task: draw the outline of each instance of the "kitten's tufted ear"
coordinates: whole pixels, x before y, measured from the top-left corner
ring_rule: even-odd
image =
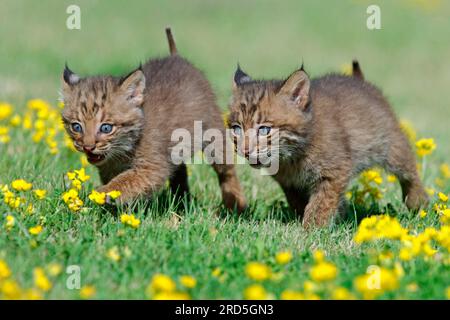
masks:
[[[65,89],[67,89],[74,85],[75,85],[80,81],[80,77],[69,69],[69,68],[66,62],[62,77],[63,87]]]
[[[305,70],[304,72],[303,67],[291,74],[288,78],[282,85],[278,93],[279,95],[283,95],[288,96],[290,100],[292,100],[302,111],[307,107],[309,100],[310,80]]]
[[[239,64],[237,64],[237,68],[234,75],[233,82],[233,88],[235,89],[239,86],[245,83],[253,81],[252,80],[246,73],[242,71]]]
[[[146,83],[144,74],[141,65],[139,68],[132,72],[128,75],[122,78],[119,83],[121,93],[125,95],[127,100],[132,104],[139,106],[144,102],[144,92]]]

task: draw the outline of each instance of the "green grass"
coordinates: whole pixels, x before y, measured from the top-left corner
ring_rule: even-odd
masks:
[[[449,4],[443,2],[438,9],[427,9],[419,5],[420,1],[379,1],[382,9],[382,31],[368,31],[365,25],[367,1],[239,1],[147,1],[128,3],[116,1],[77,1],[82,10],[82,30],[69,31],[65,27],[66,7],[74,1],[1,1],[0,100],[14,104],[18,113],[24,113],[26,100],[38,97],[56,104],[61,72],[65,61],[79,74],[112,73],[116,75],[125,73],[149,57],[166,55],[168,50],[163,27],[171,25],[179,52],[204,71],[217,92],[219,104],[225,109],[231,92],[231,79],[237,60],[247,72],[256,77],[284,77],[305,61],[306,69],[313,77],[331,71],[340,71],[342,66],[357,57],[367,78],[381,87],[400,117],[412,121],[420,137],[434,137],[438,148],[427,160],[425,185],[450,193],[449,179],[439,189],[435,184],[441,162],[448,161],[450,149],[448,145],[450,112],[447,96],[450,74],[449,48],[447,43]],[[398,251],[398,244],[387,241],[358,246],[352,240],[357,227],[352,215],[363,216],[368,212],[360,207],[349,211],[350,219],[343,223],[307,232],[289,211],[280,189],[272,180],[242,164],[238,169],[251,209],[242,216],[219,214],[220,195],[214,172],[206,165],[191,166],[190,186],[195,199],[176,208],[166,190],[145,210],[138,208],[135,213],[142,223],[137,230],[123,227],[117,216],[85,200],[87,209],[80,213],[71,213],[59,197],[65,189],[63,176],[66,172],[80,167],[79,156],[62,147],[56,157],[49,154],[45,145],[32,143],[29,131],[11,128],[11,143],[0,146],[0,184],[6,184],[17,178],[24,178],[49,191],[47,199],[41,202],[30,199],[35,205],[35,213],[31,215],[12,210],[0,200],[0,258],[8,263],[17,282],[25,289],[33,286],[33,269],[53,263],[81,266],[81,285],[93,284],[97,291],[95,298],[146,298],[145,290],[154,273],[166,273],[175,279],[187,273],[197,278],[198,285],[189,292],[193,298],[242,298],[244,289],[253,282],[245,276],[244,268],[249,261],[262,261],[284,275],[280,281],[267,281],[262,284],[277,299],[285,288],[303,290],[303,282],[309,279],[309,269],[313,264],[312,251],[321,248],[340,271],[334,284],[353,290],[354,277],[365,273],[367,266],[378,263],[374,257],[384,250]],[[379,298],[445,298],[445,290],[450,284],[449,264],[442,261],[449,254],[441,251],[436,259],[417,258],[402,265],[405,271],[399,290],[387,293]],[[409,213],[401,202],[399,187],[384,181],[385,195],[378,205],[379,211],[394,214],[411,230],[422,230],[428,226],[439,227],[438,216],[431,211],[425,220]],[[52,299],[79,298],[79,291],[66,289],[67,276],[64,272],[51,280],[54,286],[44,297]],[[295,258],[285,266],[278,266],[273,255],[282,250],[291,250]],[[107,259],[106,254],[111,247],[118,247],[122,257],[118,263]],[[86,186],[87,191],[100,184],[95,168],[87,168],[93,179]],[[8,233],[4,227],[7,213],[16,216],[16,226]],[[26,229],[41,223],[45,230],[37,237],[30,236]],[[225,273],[220,280],[210,275],[217,266]],[[407,291],[407,284],[418,284],[418,291]]]

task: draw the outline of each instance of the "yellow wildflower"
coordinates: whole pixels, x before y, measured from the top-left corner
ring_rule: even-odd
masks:
[[[395,183],[397,180],[397,179],[395,175],[388,175],[387,177],[387,181],[391,183]]]
[[[89,163],[86,156],[85,155],[81,155],[80,157],[80,161],[83,168],[87,167],[89,164]]]
[[[416,284],[418,283],[411,283],[406,286],[406,290],[410,292],[417,292],[419,288],[420,287]]]
[[[30,113],[26,113],[23,119],[22,125],[24,129],[28,130],[32,128],[32,120],[31,116],[32,117]]]
[[[107,251],[107,254],[106,254],[109,259],[115,262],[116,262],[120,261],[121,257],[117,246],[115,246],[111,248]]]
[[[45,274],[44,270],[41,268],[35,268],[33,272],[34,278],[34,282],[37,288],[38,288],[43,291],[48,291],[51,289],[52,285],[50,281]]]
[[[2,292],[5,298],[11,300],[16,300],[20,299],[21,295],[21,289],[19,285],[14,280],[10,279],[6,279],[6,280],[0,283],[0,292]]]
[[[426,217],[427,213],[425,210],[420,210],[419,215],[422,219],[423,218]]]
[[[90,176],[86,174],[85,170],[86,169],[82,168],[79,170],[74,170],[74,173],[77,174],[78,179],[82,182],[84,183],[85,182],[89,180],[90,178]]]
[[[262,263],[256,262],[251,262],[249,263],[248,263],[245,269],[246,274],[250,279],[258,281],[262,281],[270,278],[271,274],[271,268],[266,265]]]
[[[75,212],[80,210],[83,205],[83,202],[79,197],[78,191],[73,188],[68,191],[64,193],[63,192],[62,198],[64,202],[68,205],[69,209]]]
[[[303,300],[305,299],[305,295],[302,293],[298,291],[292,290],[284,290],[281,294],[280,298],[283,300]]]
[[[122,214],[120,218],[122,223],[129,226],[133,228],[138,228],[140,224],[140,220],[136,218],[133,214]]]
[[[445,194],[441,192],[439,192],[438,195],[439,200],[443,202],[447,202],[448,200],[448,196]]]
[[[316,250],[313,252],[313,256],[316,263],[323,262],[325,258],[325,252],[322,250]]]
[[[418,156],[421,157],[431,154],[436,148],[436,145],[433,138],[425,139],[425,138],[417,141],[415,145],[416,145],[416,151]]]
[[[435,192],[436,191],[432,188],[425,188],[426,191],[429,196],[434,196]]]
[[[43,132],[41,133],[46,134],[42,131],[44,131],[46,127],[45,121],[44,121],[40,119],[39,119],[34,122],[34,128],[39,132]]]
[[[90,285],[86,285],[81,288],[79,294],[81,299],[89,299],[93,297],[96,293],[96,290],[94,286]]]
[[[121,192],[119,191],[110,191],[112,192],[108,192],[107,195],[113,200],[114,200],[121,196]]]
[[[7,230],[9,230],[13,228],[15,224],[15,218],[11,215],[7,215],[6,217],[6,221],[5,226]]]
[[[365,218],[362,220],[354,237],[354,242],[359,243],[380,239],[400,239],[408,233],[407,229],[403,228],[396,218],[391,217],[387,215],[380,215],[378,216],[373,216]]]
[[[34,192],[34,193],[37,199],[41,200],[45,199],[45,197],[47,193],[47,191],[42,189],[37,189],[32,191]]]
[[[343,287],[336,287],[332,292],[332,299],[335,300],[355,300],[356,298],[349,290]]]
[[[448,164],[444,163],[440,166],[440,171],[442,175],[445,179],[450,179],[450,166]]]
[[[180,277],[180,282],[184,287],[189,288],[194,288],[196,286],[197,282],[195,278],[191,276],[187,275],[185,275]]]
[[[264,300],[268,299],[268,296],[267,292],[264,287],[258,284],[254,284],[247,287],[244,291],[244,299],[249,300]]]
[[[380,268],[370,274],[367,274],[359,276],[354,280],[354,285],[357,290],[363,295],[364,299],[373,299],[386,291],[392,291],[397,289],[399,285],[398,278],[396,272],[385,268]]]
[[[335,265],[329,262],[324,261],[317,264],[312,267],[310,271],[310,275],[313,280],[319,282],[332,280],[336,277],[337,273],[337,269]]]
[[[52,263],[47,266],[47,270],[50,275],[54,277],[58,276],[62,271],[62,269],[63,269],[61,265],[57,263]]]
[[[0,120],[1,120],[8,118],[12,113],[13,109],[11,105],[7,103],[3,102],[0,102]]]
[[[372,181],[379,185],[383,182],[383,180],[379,171],[375,169],[370,169],[372,170],[367,170],[361,173],[361,177],[366,183]]]
[[[8,265],[5,261],[0,259],[0,280],[5,279],[11,276],[11,271]]]
[[[450,209],[445,209],[441,211],[441,216],[440,218],[442,223],[445,224],[449,224],[450,222]]]
[[[290,262],[292,258],[292,253],[289,251],[281,251],[283,252],[279,252],[275,257],[275,259],[277,263],[282,265],[286,264]]]
[[[0,143],[5,144],[9,143],[10,139],[11,139],[9,135],[0,135]]]
[[[221,274],[221,269],[219,268],[215,268],[212,272],[212,276],[218,278]]]
[[[89,196],[89,199],[94,202],[100,205],[101,205],[105,204],[106,200],[106,194],[103,192],[101,192],[101,193],[94,190],[93,190]]]
[[[43,231],[43,227],[41,225],[37,225],[39,226],[32,227],[31,226],[28,230],[31,235],[38,235]]]
[[[22,179],[18,179],[16,180],[15,180],[11,183],[11,187],[16,190],[19,191],[27,191],[31,189],[32,188],[32,184]]]
[[[305,292],[310,293],[314,292],[318,289],[318,285],[315,283],[309,280],[306,280],[303,284],[303,288]]]
[[[174,281],[168,276],[163,274],[158,273],[153,276],[148,288],[146,289],[150,292],[148,293],[154,294],[158,292],[174,292],[176,289],[176,285]]]
[[[50,105],[45,101],[41,99],[32,99],[27,102],[27,107],[31,110],[39,111],[42,110],[46,110],[50,109]]]
[[[42,294],[36,289],[33,288],[25,290],[25,291],[22,298],[26,300],[41,300],[43,299]]]
[[[189,294],[183,292],[169,291],[161,291],[163,292],[159,292],[154,295],[153,294],[153,299],[156,300],[189,300],[190,298]]]
[[[20,115],[14,115],[10,120],[10,124],[15,127],[19,126],[21,124],[22,118],[21,119]]]

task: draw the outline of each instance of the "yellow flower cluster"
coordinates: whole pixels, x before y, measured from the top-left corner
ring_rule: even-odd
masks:
[[[347,194],[347,198],[360,205],[367,203],[368,200],[375,202],[383,198],[383,190],[379,187],[383,183],[383,179],[381,175],[381,170],[377,168],[362,172],[358,180],[359,183],[352,191]],[[391,176],[390,180],[394,179]]]
[[[4,102],[0,102],[0,144],[6,144],[10,141],[9,128],[6,126],[2,125],[2,121],[9,118],[13,111],[13,107],[9,104]]]
[[[149,285],[146,290],[148,298],[156,300],[186,300],[190,299],[190,295],[188,293],[177,290],[177,286],[174,280],[169,276],[164,274],[158,273],[153,276]],[[188,276],[184,276],[180,278],[180,282],[187,288],[191,288],[195,287],[196,283],[195,277]]]
[[[67,176],[69,180],[70,189],[64,193],[63,192],[62,198],[71,211],[76,212],[80,210],[84,204],[82,200],[79,195],[79,192],[82,188],[83,183],[87,182],[90,178],[90,176],[86,174],[85,169],[81,167],[81,169],[67,172]]]
[[[39,99],[33,99],[27,102],[27,108],[28,110],[25,114],[23,120],[23,125],[24,129],[31,130],[32,134],[32,140],[36,143],[45,142],[48,149],[51,154],[57,154],[59,151],[57,137],[60,132],[64,133],[64,129],[59,112],[58,110],[50,106],[50,104],[43,100]]]
[[[278,264],[283,265],[289,263],[292,259],[292,253],[289,251],[283,251],[276,254],[275,259]]]
[[[399,286],[399,278],[403,275],[395,270],[390,270],[384,267],[372,266],[371,271],[363,275],[356,277],[354,281],[354,286],[359,293],[361,293],[364,299],[374,299],[380,295],[388,291],[396,290]]]
[[[7,185],[0,185],[0,190],[3,197],[4,203],[8,205],[12,209],[17,209],[24,208],[25,212],[31,214],[35,211],[32,203],[27,204],[26,193],[31,190],[35,196],[37,200],[41,200],[45,199],[46,194],[46,190],[40,189],[36,189],[32,190],[33,184],[22,179],[18,179],[11,182],[11,188]]]
[[[90,176],[86,174],[85,170],[86,169],[82,168],[81,169],[68,172],[67,176],[70,181],[72,188],[74,188],[78,190],[81,190],[82,186],[83,183],[87,182],[90,178]]]
[[[326,260],[324,252],[319,250],[314,253],[314,264],[311,268],[309,274],[311,279],[304,282],[302,291],[295,289],[286,289],[282,291],[279,297],[284,300],[316,300],[320,299],[319,293],[326,294],[337,299],[355,299],[354,295],[347,289],[342,287],[336,286],[331,282],[336,279],[338,272],[337,267],[332,263]],[[283,272],[273,272],[271,267],[261,262],[249,262],[245,268],[245,272],[248,278],[257,282],[250,285],[244,289],[243,295],[245,299],[252,300],[263,300],[275,298],[275,295],[267,291],[262,282],[266,280],[277,281],[283,277]],[[275,255],[275,260],[278,265],[282,266],[288,263],[292,260],[292,253],[288,251],[281,251]]]
[[[0,299],[17,300],[21,299],[26,300],[38,300],[43,299],[45,294],[51,290],[53,286],[51,279],[48,275],[55,277],[59,275],[62,268],[60,265],[53,263],[47,266],[46,269],[39,267],[34,268],[33,273],[33,287],[28,289],[22,288],[18,282],[13,279],[13,275],[10,268],[6,262],[6,261],[0,259]],[[57,272],[54,271],[58,268]]]
[[[347,289],[340,286],[336,286],[334,282],[339,272],[336,266],[325,258],[325,253],[321,250],[317,250],[313,252],[314,263],[309,270],[310,279],[305,281],[303,284],[303,290],[293,289],[286,289],[281,293],[280,298],[284,300],[316,300],[321,299],[321,296],[328,298],[343,300],[355,299],[354,295]]]
[[[399,242],[399,246],[398,258],[403,261],[408,261],[418,257],[423,257],[426,259],[434,256],[442,249],[441,254],[448,257],[450,250],[450,211],[443,202],[437,206],[444,209],[435,212],[440,215],[440,220],[442,224],[439,228],[431,227],[427,227],[421,232],[411,232],[407,229],[403,227],[397,219],[386,215],[374,216],[363,219],[354,237],[355,242],[361,244],[361,243],[375,241],[381,239],[387,239]],[[448,197],[441,193],[439,201],[444,202],[448,201]],[[422,211],[421,216],[424,217],[428,214]]]
[[[310,271],[310,277],[315,281],[320,282],[329,281],[335,279],[337,275],[338,271],[335,265],[329,262],[324,259],[324,253],[321,251],[316,251],[314,254],[315,264]]]
[[[249,278],[256,281],[262,281],[266,280],[270,278],[272,274],[272,271],[270,267],[262,263],[258,262],[249,262],[245,268],[245,272],[248,278]]]
[[[6,144],[10,142],[10,129],[21,127],[25,131],[30,132],[31,140],[35,143],[44,143],[49,153],[55,155],[59,153],[59,146],[64,145],[71,150],[76,151],[70,138],[65,132],[62,120],[58,108],[53,107],[47,102],[41,99],[32,99],[27,102],[24,115],[14,114],[14,109],[11,104],[4,102],[0,102],[0,144]],[[60,144],[61,140],[65,144]]]
[[[420,157],[425,157],[423,156],[429,155],[436,149],[436,145],[433,138],[422,138],[415,143],[417,155]]]
[[[73,188],[66,191],[68,192],[63,193],[62,198],[70,210],[75,212],[79,211],[82,207],[84,203],[83,202],[79,197],[79,193],[77,189]]]
[[[362,220],[356,233],[354,239],[356,243],[360,243],[380,239],[400,239],[405,236],[408,232],[408,230],[402,227],[398,220],[387,215],[375,215]]]
[[[141,223],[139,219],[138,219],[132,214],[122,214],[120,217],[121,223],[125,225],[129,226],[136,229],[137,228],[139,227],[140,223]]]
[[[107,196],[108,197],[109,197],[113,200],[118,199],[116,198],[120,197],[121,193],[120,191],[113,191],[106,193],[102,192],[98,192],[94,190],[93,190],[88,197],[89,197],[90,200],[100,205],[102,205],[106,203]]]
[[[82,287],[81,286],[79,294],[81,299],[89,299],[93,297],[96,293],[96,288],[92,285],[87,285]]]

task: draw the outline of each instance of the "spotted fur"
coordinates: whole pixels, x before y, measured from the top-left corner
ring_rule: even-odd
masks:
[[[230,114],[228,122],[231,128],[240,128],[238,137],[234,136],[234,141],[237,152],[247,157],[252,154],[259,154],[258,143],[259,135],[249,134],[262,125],[272,127],[271,132],[277,132],[279,138],[271,141],[272,148],[278,150],[279,170],[273,177],[282,186],[290,206],[302,217],[304,226],[323,225],[329,223],[343,205],[345,190],[350,180],[362,171],[374,166],[381,166],[397,176],[402,186],[404,200],[409,208],[416,209],[427,202],[427,197],[417,173],[415,158],[406,137],[402,132],[391,108],[379,89],[364,80],[362,76],[347,76],[332,74],[311,80],[302,67],[284,80],[271,80],[265,81],[253,80],[238,67],[233,84],[233,94],[230,106]]]
[[[106,192],[117,190],[121,192],[120,202],[129,202],[141,196],[149,196],[163,187],[168,178],[173,192],[188,193],[186,166],[175,164],[171,158],[171,150],[174,144],[171,140],[171,134],[176,129],[187,129],[194,138],[194,121],[202,121],[204,130],[212,128],[225,132],[221,113],[215,101],[215,95],[203,74],[186,60],[176,54],[165,58],[151,60],[125,77],[99,76],[80,78],[67,68],[63,73],[62,94],[65,107],[62,112],[65,126],[77,150],[86,153],[90,161],[98,167],[103,186],[97,191]],[[224,203],[227,208],[242,211],[246,206],[233,164],[212,163],[218,176]],[[100,132],[101,124],[113,124],[113,130],[107,134]],[[82,132],[76,132],[72,126],[76,122],[82,126]],[[216,145],[217,150],[225,156],[223,145]]]

